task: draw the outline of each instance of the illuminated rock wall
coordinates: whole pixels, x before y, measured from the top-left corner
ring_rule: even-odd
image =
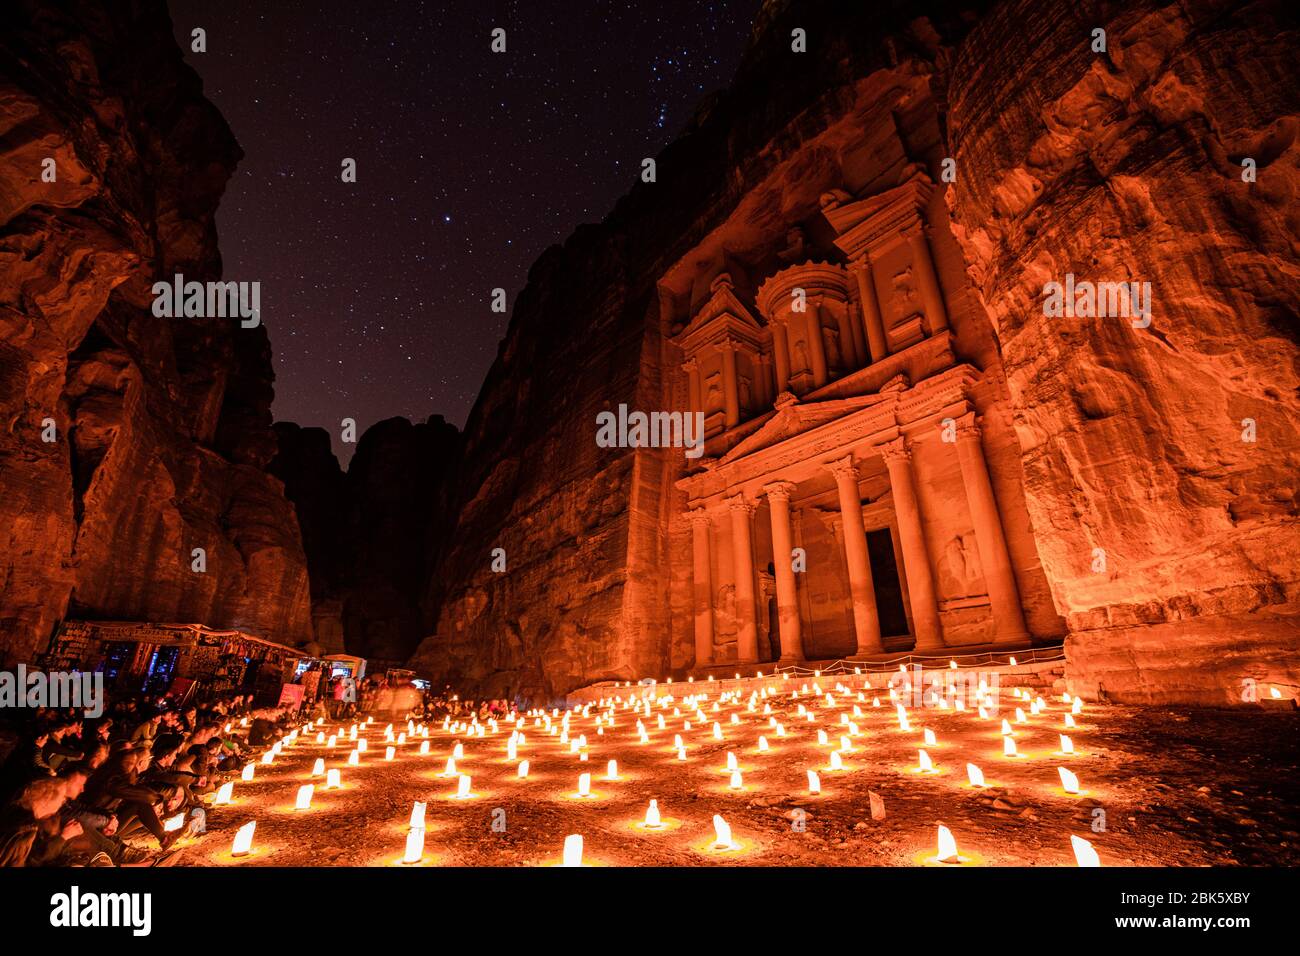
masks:
[[[107,8],[95,2],[7,3],[0,38],[0,458],[0,657],[31,659],[64,616],[191,622],[236,628],[290,644],[310,638],[307,573],[297,523],[280,485],[263,471],[272,454],[270,349],[264,328],[241,329],[234,320],[158,319],[150,313],[152,281],[179,272],[201,281],[221,275],[212,213],[241,153],[221,116],[203,97],[197,76],[182,62],[162,0],[136,0]],[[206,573],[191,570],[194,548],[206,550]],[[45,158],[55,159],[56,181],[41,179]],[[52,419],[56,441],[43,441],[46,419]]]
[[[982,20],[958,50],[949,91],[949,130],[958,173],[951,201],[972,278],[995,325],[1015,409],[1030,513],[1056,605],[1069,622],[1069,676],[1078,689],[1133,700],[1239,701],[1246,678],[1300,684],[1300,628],[1297,623],[1297,491],[1300,462],[1296,334],[1300,295],[1297,267],[1298,92],[1294,9],[1283,3],[1116,4],[1091,21],[1064,3],[1009,2]],[[1150,282],[1151,325],[1136,329],[1128,318],[1046,318],[1042,286],[1069,273],[1079,280]],[[1094,54],[1088,41],[1095,26],[1106,29],[1107,51]],[[1256,161],[1256,182],[1242,182],[1245,157]]]

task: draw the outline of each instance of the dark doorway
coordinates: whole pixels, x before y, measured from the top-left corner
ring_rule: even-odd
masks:
[[[900,580],[898,573],[891,532],[886,528],[867,532],[868,551],[882,637],[905,635],[909,633]]]

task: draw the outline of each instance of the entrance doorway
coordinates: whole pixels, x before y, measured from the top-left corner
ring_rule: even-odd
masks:
[[[867,545],[882,637],[905,636],[909,633],[901,586],[890,528],[867,531]]]

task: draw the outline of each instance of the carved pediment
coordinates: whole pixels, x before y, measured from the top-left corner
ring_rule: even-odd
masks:
[[[801,403],[787,391],[777,398],[776,413],[757,431],[728,451],[719,461],[722,465],[781,442],[870,406],[897,401],[897,395],[891,390],[886,393],[806,403]]]
[[[728,335],[756,343],[762,342],[766,330],[737,297],[729,274],[724,272],[715,279],[711,286],[711,296],[676,339],[689,354],[705,343],[722,339]]]

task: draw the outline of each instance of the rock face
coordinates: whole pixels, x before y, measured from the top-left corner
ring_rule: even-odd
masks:
[[[1294,56],[1300,35],[1291,5],[1272,3],[1131,4],[1102,7],[1095,21],[1080,19],[1066,2],[1006,2],[983,18],[957,52],[949,90],[949,130],[959,173],[950,199],[973,280],[996,327],[1015,408],[1029,507],[1056,605],[1069,621],[1069,679],[1081,691],[1124,699],[1240,701],[1250,681],[1300,684],[1300,624],[1297,620],[1300,454],[1297,352],[1300,123]],[[1069,273],[1079,281],[1150,283],[1151,320],[1147,328],[1124,317],[1046,318],[1042,288]],[[1095,53],[1085,41],[1095,26],[1106,30],[1106,53]],[[1245,159],[1254,160],[1254,181],[1242,181]]]
[[[447,498],[459,453],[460,433],[439,415],[416,425],[401,417],[379,422],[362,435],[346,475],[339,467],[326,430],[281,423],[274,425],[280,449],[269,470],[284,482],[286,493],[297,509],[311,576],[312,612],[317,642],[326,650],[352,653],[379,662],[405,662],[426,634],[425,590],[445,544],[451,512]]]
[[[699,302],[704,261],[750,267],[778,230],[800,221],[816,246],[818,194],[849,184],[862,196],[894,188],[916,163],[936,187],[929,234],[941,288],[956,321],[955,353],[981,371],[974,393],[1026,620],[1036,638],[1066,638],[1073,691],[1125,700],[1238,701],[1244,680],[1300,684],[1296,610],[1296,207],[1295,26],[1280,3],[1102,4],[1091,21],[1065,3],[913,4],[905,16],[834,3],[806,8],[766,2],[734,87],[704,104],[690,129],[658,157],[657,182],[637,185],[601,225],[583,227],[536,263],[468,424],[454,504],[457,526],[427,588],[437,627],[411,662],[467,691],[551,698],[589,682],[665,675],[691,663],[691,543],[680,514],[680,460],[657,449],[598,449],[594,419],[602,409],[688,407],[673,343],[683,308]],[[1138,329],[1126,318],[1045,318],[1045,282],[1151,282],[1152,322]],[[805,29],[816,54],[790,58],[793,28]],[[1091,51],[1093,27],[1107,30],[1107,53]],[[1254,158],[1258,180],[1242,182],[1242,158]],[[939,563],[939,589],[960,587]]]
[[[130,0],[111,9],[91,2],[19,0],[6,6],[0,38],[0,458],[0,648],[18,660],[40,652],[64,616],[191,622],[240,629],[290,644],[310,639],[307,567],[293,510],[264,468],[272,455],[270,351],[264,328],[242,329],[235,320],[165,319],[151,315],[151,283],[179,272],[199,281],[220,277],[213,213],[241,151],[176,46],[163,0]],[[196,548],[206,552],[206,572],[192,570]]]

